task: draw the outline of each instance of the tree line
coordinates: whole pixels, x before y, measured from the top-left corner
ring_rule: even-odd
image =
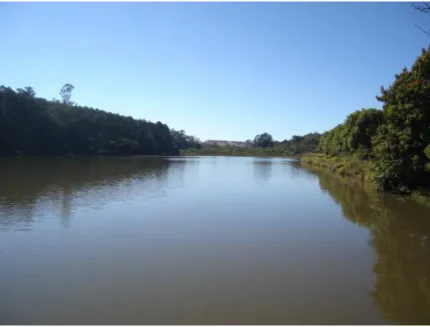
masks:
[[[0,86],[0,155],[64,155],[68,154],[83,155],[177,155],[185,142],[192,142],[182,131],[178,137],[167,125],[160,122],[153,123],[140,119],[135,119],[76,104],[71,101],[71,94],[74,88],[71,84],[67,84],[60,90],[61,100],[48,100],[36,97],[35,91],[30,87],[14,90],[10,87]]]
[[[189,135],[186,134],[184,130],[179,130],[179,131],[172,129],[170,130],[173,141],[174,146],[178,149],[180,150],[193,149],[199,149],[202,147],[201,142],[199,139],[193,136]]]
[[[198,138],[188,135],[182,130],[171,129],[166,125],[160,122],[154,123],[141,119],[135,119],[97,109],[79,105],[70,100],[75,86],[66,83],[60,91],[61,100],[54,99],[50,101],[36,96],[35,90],[31,87],[19,88],[15,90],[9,87],[0,86],[0,156],[11,155],[65,155],[69,154],[78,155],[177,155],[185,151],[184,153],[248,155],[294,155],[315,150],[318,143],[319,133],[313,133],[302,136],[293,136],[291,140],[274,141],[272,136],[266,132],[256,136],[253,141],[248,140],[246,148],[230,146],[204,146]]]
[[[414,189],[428,187],[430,179],[430,57],[430,48],[423,50],[410,69],[404,68],[400,73],[396,74],[393,83],[386,89],[381,86],[381,94],[376,98],[384,104],[382,110],[372,109],[363,109],[350,114],[345,121],[322,135],[319,141],[317,151],[330,156],[357,155],[366,160],[370,160],[373,165],[373,181],[379,190],[407,193]]]

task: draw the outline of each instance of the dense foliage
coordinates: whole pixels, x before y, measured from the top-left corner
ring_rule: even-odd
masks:
[[[261,147],[263,148],[270,147],[274,145],[274,143],[273,139],[271,135],[267,133],[265,133],[255,136],[254,141],[254,145],[257,147]]]
[[[154,123],[122,116],[96,109],[75,105],[70,100],[73,85],[67,84],[59,91],[63,101],[54,100],[50,101],[36,97],[34,91],[31,87],[15,90],[1,85],[0,90],[0,155],[32,154],[102,154],[125,155],[137,154],[148,155],[170,155],[177,154],[178,150],[174,145],[168,126],[160,122]]]
[[[344,123],[323,134],[319,143],[318,150],[328,155],[359,155],[371,159],[374,164],[374,173],[373,179],[378,189],[382,190],[400,192],[408,192],[412,189],[427,187],[430,181],[428,171],[430,155],[430,50],[424,50],[410,70],[404,68],[400,74],[395,75],[395,82],[387,89],[381,88],[381,95],[376,98],[383,103],[383,110],[370,109],[357,111],[348,116]]]
[[[371,108],[359,110],[349,115],[343,124],[338,125],[331,130],[323,134],[320,139],[318,149],[326,154],[333,155],[351,154],[355,153],[366,154],[371,153],[372,147],[372,140],[376,134],[378,127],[383,123],[383,111]]]
[[[382,88],[378,99],[384,103],[383,107],[385,123],[379,130],[379,134],[375,140],[375,157],[376,173],[375,180],[382,189],[394,190],[398,189],[402,190],[424,186],[428,180],[426,166],[429,161],[430,129],[430,50],[423,50],[421,55],[413,65],[410,71],[405,68],[400,74],[396,75],[394,83],[387,89]]]
[[[285,155],[296,155],[305,153],[309,153],[315,151],[318,145],[321,134],[317,133],[311,133],[301,136],[294,135],[290,140],[285,140],[280,143],[276,147],[280,148]]]
[[[178,149],[182,150],[189,149],[200,149],[201,147],[201,143],[199,139],[193,136],[187,135],[184,130],[177,131],[173,129],[170,130],[173,141],[174,146]]]

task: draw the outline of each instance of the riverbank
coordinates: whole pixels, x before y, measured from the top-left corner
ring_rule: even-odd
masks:
[[[181,153],[182,156],[223,156],[246,157],[256,157],[279,158],[291,158],[300,159],[303,154],[289,155],[291,154],[283,154],[276,151],[264,150],[266,151],[258,151],[247,149],[236,149],[234,148],[228,151],[213,151],[213,149],[192,149],[182,150]]]
[[[309,154],[301,156],[300,160],[302,164],[310,166],[315,166],[327,169],[331,172],[347,178],[352,178],[358,181],[365,183],[371,183],[372,170],[373,166],[370,161],[365,161],[353,156],[331,157],[325,155],[319,154]]]
[[[307,167],[323,169],[331,173],[340,177],[349,182],[353,182],[359,185],[365,189],[375,194],[377,193],[376,188],[372,181],[373,171],[373,163],[368,160],[363,160],[355,156],[335,156],[331,157],[321,154],[314,153],[316,154],[308,154],[301,156],[300,161],[303,166]],[[411,199],[425,205],[430,206],[430,194],[429,190],[420,189],[414,190],[408,195],[398,195],[399,199]]]

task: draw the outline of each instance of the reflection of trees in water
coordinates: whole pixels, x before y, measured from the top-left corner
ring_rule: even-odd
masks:
[[[376,261],[373,267],[376,277],[376,283],[371,295],[373,302],[385,315],[392,323],[405,324],[430,324],[430,209],[412,202],[406,201],[401,202],[392,196],[368,196],[365,192],[324,173],[320,173],[319,178],[321,188],[327,191],[336,202],[341,205],[345,217],[355,223],[368,228],[371,234],[370,243],[376,253]]]
[[[198,167],[202,160],[195,158],[185,158],[177,157],[175,158],[169,158],[169,167],[168,174],[169,184],[172,187],[185,187],[185,171],[186,167],[193,167],[187,171],[194,174],[198,173]]]
[[[292,180],[299,179],[304,180],[314,181],[318,179],[318,175],[302,167],[299,161],[290,161],[276,160],[264,158],[260,159],[254,159],[252,162],[254,169],[254,173],[255,179],[261,182],[265,182],[269,180],[272,176],[274,166],[276,170],[282,170],[285,174],[289,174]]]
[[[3,182],[0,187],[0,224],[3,228],[21,226],[29,226],[39,211],[45,214],[54,212],[55,217],[60,215],[63,226],[68,227],[70,223],[70,219],[74,207],[91,206],[101,206],[113,200],[124,200],[136,193],[151,196],[163,196],[168,182],[167,172],[170,162],[164,159],[126,158],[63,158],[20,158],[0,160],[0,178]],[[178,162],[175,166],[184,165],[186,162]]]
[[[283,163],[284,167],[285,167],[289,170],[292,181],[293,180],[298,179],[296,178],[305,179],[311,181],[319,179],[318,178],[318,176],[310,171],[302,167],[299,161],[289,161],[291,162],[287,162]]]
[[[62,202],[62,208],[61,213],[62,211],[61,220],[62,224],[64,228],[68,229],[70,226],[70,220],[72,208],[72,191],[69,187],[65,187],[64,189],[63,187]]]
[[[266,182],[271,178],[272,174],[272,162],[269,160],[255,160],[254,162],[253,160],[254,175],[255,179],[262,182]]]

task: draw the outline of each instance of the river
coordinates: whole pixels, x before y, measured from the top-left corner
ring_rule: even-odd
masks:
[[[223,157],[124,158],[0,158],[0,324],[430,324],[430,209],[418,204],[386,196],[371,197],[361,190],[325,173],[303,169],[297,161],[285,159]]]

